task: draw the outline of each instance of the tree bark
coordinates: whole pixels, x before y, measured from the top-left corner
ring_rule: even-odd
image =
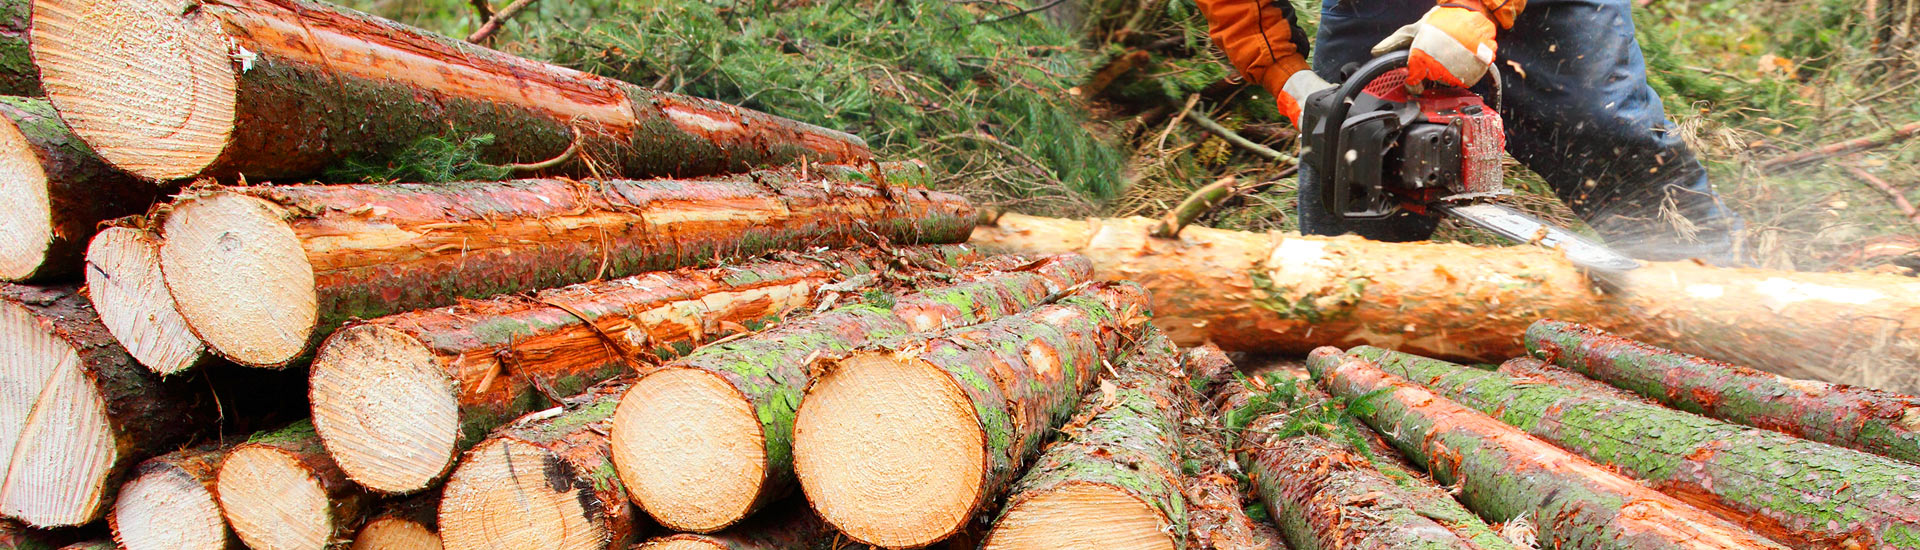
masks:
[[[85,276],[89,299],[105,326],[139,363],[162,375],[174,375],[212,363],[216,359],[188,328],[162,278],[159,253],[161,242],[157,234],[144,226],[144,218],[133,217],[114,221],[112,226],[101,229],[88,246]]]
[[[1144,337],[1094,390],[1081,399],[1080,409],[1013,487],[982,549],[1044,549],[1080,545],[1096,548],[1188,548],[1187,524],[1179,435],[1182,420],[1178,349],[1159,330],[1147,329]]]
[[[709,265],[783,249],[850,246],[874,238],[908,244],[964,241],[975,214],[958,196],[917,190],[887,190],[857,184],[867,177],[859,172],[812,170],[766,172],[712,180],[597,181],[537,180],[431,185],[229,187],[191,192],[177,201],[163,226],[162,273],[190,328],[217,353],[248,366],[283,367],[300,357],[315,340],[352,318],[370,318],[476,298],[686,266]]]
[[[0,391],[15,397],[0,402],[0,500],[0,514],[43,528],[86,524],[103,515],[124,474],[140,461],[163,452],[211,426],[214,419],[212,403],[179,381],[164,382],[134,361],[113,339],[75,287],[32,287],[0,283],[0,350]]]
[[[350,478],[379,492],[406,493],[426,488],[451,467],[459,452],[471,447],[491,429],[521,414],[552,406],[542,395],[571,395],[615,375],[645,370],[712,340],[757,329],[795,311],[806,311],[833,294],[827,287],[850,277],[871,277],[897,261],[943,263],[974,257],[966,246],[908,247],[888,255],[875,250],[830,251],[812,255],[781,253],[777,258],[727,267],[661,272],[541,291],[533,295],[507,295],[440,308],[418,310],[355,323],[332,334],[319,349],[311,369],[311,398],[315,426]]]
[[[1215,391],[1235,382],[1233,376],[1239,371],[1220,348],[1209,344],[1186,349],[1183,366],[1186,382],[1182,398],[1181,454],[1184,465],[1183,493],[1185,497],[1189,548],[1197,550],[1279,550],[1287,548],[1284,537],[1269,524],[1253,522],[1242,505],[1246,493],[1238,479],[1242,471],[1229,449],[1219,417],[1209,405]]]
[[[1559,365],[1685,411],[1920,464],[1920,398],[1873,389],[1793,379],[1654,347],[1581,325],[1543,320],[1528,328],[1528,348]]]
[[[1715,268],[1686,262],[1652,263],[1624,275],[1621,293],[1604,293],[1555,251],[1525,246],[1491,248],[1457,244],[1373,242],[1353,237],[1327,238],[1256,234],[1189,226],[1176,240],[1148,237],[1157,222],[1143,218],[1064,220],[1005,214],[991,227],[978,227],[971,242],[988,251],[1039,254],[1078,252],[1092,259],[1101,280],[1135,279],[1153,292],[1157,326],[1186,346],[1209,341],[1233,351],[1304,353],[1319,345],[1373,345],[1452,360],[1493,362],[1524,355],[1524,328],[1538,318],[1577,319],[1653,344],[1751,365],[1774,373],[1901,390],[1920,387],[1920,371],[1906,367],[1920,362],[1920,281],[1894,275],[1789,272]]]
[[[802,162],[868,163],[872,156],[863,140],[850,135],[709,100],[656,91],[471,45],[370,15],[307,0],[237,0],[194,4],[188,9],[159,0],[120,1],[104,14],[84,0],[56,0],[35,4],[32,46],[49,96],[82,135],[116,165],[145,178],[160,180],[245,177],[297,181],[349,157],[377,157],[432,136],[493,134],[496,144],[483,151],[482,160],[494,164],[531,163],[559,157],[578,138],[579,154],[549,172],[576,177],[701,176]],[[129,43],[101,40],[100,36],[126,36]]]
[[[643,525],[637,509],[614,471],[606,435],[620,394],[631,384],[629,379],[612,379],[567,400],[567,406],[526,415],[499,429],[468,453],[447,481],[441,500],[439,522],[443,543],[448,550],[507,548],[536,548],[566,550],[623,550],[634,541]]]
[[[28,37],[30,22],[31,2],[27,0],[0,0],[0,95],[34,97],[45,95],[40,85],[38,70],[31,56]]]
[[[217,445],[203,445],[173,452],[145,461],[135,468],[131,479],[121,487],[113,512],[107,517],[114,541],[127,550],[222,550],[239,548],[216,499],[217,472],[229,451],[228,447]]]
[[[807,507],[804,501],[797,500],[777,509],[770,509],[724,531],[712,534],[680,533],[653,538],[633,548],[635,550],[811,550],[822,547],[833,539],[837,533]]]
[[[33,528],[5,517],[0,517],[0,548],[15,550],[54,550],[88,535],[84,529],[69,529],[49,530]]]
[[[1622,389],[1545,362],[1530,358],[1515,358],[1502,363],[1497,369],[1498,373],[1511,377],[1522,383],[1538,383],[1547,384],[1581,393],[1619,400],[1649,404],[1655,404],[1652,400]]]
[[[1381,370],[1418,382],[1463,405],[1479,410],[1542,439],[1606,466],[1651,482],[1656,488],[1777,540],[1805,548],[1920,548],[1920,466],[1772,432],[1725,423],[1655,405],[1620,401],[1548,385],[1518,383],[1507,376],[1429,359],[1365,347],[1350,352],[1377,364]]]
[[[860,351],[819,358],[811,367],[815,374],[794,417],[794,470],[808,500],[822,517],[852,539],[889,548],[920,547],[951,535],[1011,484],[1052,428],[1068,419],[1104,362],[1134,337],[1145,313],[1145,292],[1131,283],[1093,286],[1059,302],[1011,317],[971,327],[892,340]],[[882,466],[887,463],[915,465],[904,469]]]
[[[1537,525],[1540,548],[1645,550],[1669,548],[1708,549],[1786,548],[1552,445],[1384,371],[1364,359],[1342,356],[1335,349],[1309,357],[1308,370],[1335,395],[1357,403],[1353,412],[1443,483],[1461,485],[1461,499],[1483,518],[1527,519]]]
[[[352,538],[374,496],[348,479],[329,456],[309,421],[302,420],[286,427],[252,434],[245,443],[235,446],[222,463],[217,476],[216,494],[234,534],[249,547],[294,550],[322,550]]]
[[[430,491],[418,495],[392,500],[379,504],[356,535],[351,550],[440,550],[442,545],[438,530],[437,513],[441,499],[439,491]]]
[[[1011,257],[992,258],[959,272],[951,285],[921,288],[893,301],[891,307],[856,306],[797,320],[740,340],[709,346],[643,377],[623,399],[612,430],[615,463],[624,482],[653,517],[667,527],[683,531],[712,532],[747,517],[750,513],[791,493],[795,483],[792,467],[793,418],[809,378],[808,360],[822,353],[844,352],[909,333],[951,329],[1017,314],[1090,280],[1092,266],[1080,256],[1059,256],[1032,261]]]
[[[81,273],[82,259],[98,224],[104,220],[142,213],[170,188],[140,181],[107,165],[60,120],[47,100],[0,96],[0,156],[7,157],[0,171],[0,221],[0,281],[54,282],[76,278]],[[9,8],[25,2],[18,0],[0,1],[0,87],[6,86],[9,57],[6,22],[10,19]]]

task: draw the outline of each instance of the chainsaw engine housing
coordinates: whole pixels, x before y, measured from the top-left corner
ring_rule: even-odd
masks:
[[[1315,164],[1316,172],[1326,179],[1322,199],[1329,212],[1343,219],[1380,219],[1404,209],[1425,215],[1427,206],[1450,196],[1491,196],[1504,192],[1501,154],[1504,149],[1504,126],[1499,114],[1472,91],[1449,88],[1429,88],[1416,96],[1407,90],[1405,65],[1394,66],[1390,63],[1369,63],[1343,85],[1309,97],[1307,108],[1308,143],[1304,161]]]

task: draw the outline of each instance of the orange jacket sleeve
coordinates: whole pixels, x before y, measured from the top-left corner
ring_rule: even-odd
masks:
[[[1197,0],[1200,9],[1209,22],[1211,37],[1224,51],[1230,62],[1251,81],[1259,84],[1278,97],[1286,98],[1283,87],[1289,77],[1309,66],[1306,59],[1307,39],[1295,24],[1291,6],[1287,0]]]
[[[1466,7],[1480,11],[1485,14],[1501,29],[1511,29],[1515,19],[1525,8],[1528,0],[1439,0],[1437,5],[1454,5]]]

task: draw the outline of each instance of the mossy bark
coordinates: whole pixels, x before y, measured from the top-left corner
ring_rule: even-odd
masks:
[[[1506,521],[1527,517],[1537,528],[1541,548],[1645,550],[1664,549],[1744,549],[1785,547],[1647,487],[1478,412],[1441,397],[1415,383],[1399,378],[1358,357],[1343,357],[1337,350],[1310,356],[1307,368],[1334,396],[1349,399],[1351,411],[1443,483],[1460,485],[1462,501],[1484,518]]]
[[[281,453],[297,462],[308,474],[309,479],[318,484],[325,492],[328,505],[329,541],[350,540],[365,519],[364,515],[376,498],[365,489],[351,481],[338,467],[328,453],[310,421],[302,420],[282,428],[258,432],[252,435],[243,443],[233,447],[228,455],[252,448],[267,448]],[[227,511],[228,518],[234,518],[234,512]],[[237,531],[245,543],[246,535]]]
[[[0,500],[0,512],[42,528],[82,525],[100,517],[111,506],[112,494],[134,465],[152,456],[172,450],[176,445],[212,428],[217,417],[215,402],[182,379],[166,381],[136,362],[112,337],[99,321],[90,304],[74,286],[38,287],[0,283],[0,307],[18,307],[32,317],[49,335],[71,347],[78,357],[75,367],[81,372],[84,384],[97,393],[104,407],[106,426],[110,433],[111,448],[88,450],[109,456],[107,468],[90,476],[75,475],[54,480],[33,480],[37,484],[54,484],[81,489],[66,494],[84,495],[60,519],[21,517],[13,502]],[[43,395],[47,380],[18,389],[28,396]],[[30,492],[9,475],[4,483],[25,499]],[[12,460],[35,458],[17,449],[5,470],[13,473]],[[22,432],[40,429],[38,425],[21,426]],[[65,457],[76,465],[82,458]]]
[[[997,269],[987,265],[984,270],[976,270],[975,280],[942,288],[924,290],[898,299],[891,309],[916,332],[950,329],[1018,313],[1053,295],[1069,290],[1071,286],[1091,281],[1092,265],[1085,257],[1071,254],[1046,257],[1029,263]],[[1010,260],[1018,257],[1004,256]]]
[[[260,199],[285,217],[304,247],[318,294],[318,320],[308,333],[314,341],[348,321],[450,304],[461,298],[486,297],[687,266],[703,266],[797,247],[852,247],[876,236],[900,244],[964,242],[973,220],[972,208],[959,196],[916,190],[881,191],[845,177],[808,177],[777,171],[713,180],[590,181],[532,180],[431,185],[306,185],[222,188],[190,194],[174,203],[176,212],[214,194],[235,194]],[[196,323],[196,309],[183,301],[182,312],[190,326]],[[194,283],[169,277],[168,284],[178,297],[181,286]],[[286,363],[249,366],[278,367]]]
[[[607,435],[619,398],[631,384],[631,379],[620,378],[602,382],[573,397],[557,414],[533,413],[495,431],[488,440],[506,439],[542,450],[545,462],[542,467],[550,493],[579,500],[584,516],[576,519],[599,530],[605,542],[600,547],[609,550],[623,550],[632,543],[645,525],[616,472]],[[451,482],[441,501],[441,528],[448,529],[447,509],[476,506],[481,496],[454,492]],[[460,537],[444,537],[450,550],[463,550],[458,542],[486,536],[483,532]]]
[[[829,547],[837,533],[806,506],[805,502],[796,500],[774,509],[764,511],[743,522],[718,533],[706,534],[681,533],[652,538],[632,550],[650,550],[670,541],[700,541],[720,550],[811,550]]]
[[[995,526],[982,546],[995,547],[995,537],[1012,536],[1005,518],[1030,501],[1071,485],[1090,484],[1114,489],[1153,509],[1176,549],[1188,549],[1188,529],[1179,444],[1181,380],[1175,376],[1179,364],[1178,349],[1158,330],[1148,329],[1138,344],[1115,367],[1113,375],[1085,397],[1075,417],[1060,429],[1056,440],[1038,457],[1012,488]]]
[[[0,279],[35,282],[59,281],[76,278],[80,274],[87,245],[101,222],[144,212],[171,188],[142,181],[111,167],[101,159],[58,118],[52,106],[44,99],[0,96],[0,115],[19,132],[37,161],[44,181],[51,235],[41,258],[8,259],[7,264],[36,265],[32,269],[0,275]],[[11,8],[26,3],[21,0],[0,0],[0,88],[9,85],[10,54],[6,23],[12,15]],[[19,166],[17,170],[32,170],[37,167]],[[24,212],[10,211],[10,215],[29,215]],[[33,220],[22,220],[26,223],[41,223]]]
[[[1381,370],[1420,383],[1460,404],[1484,412],[1555,445],[1647,481],[1663,491],[1779,541],[1802,547],[1920,548],[1920,466],[1759,429],[1730,424],[1650,404],[1618,400],[1554,386],[1526,383],[1501,374],[1364,346],[1349,352],[1377,364]]]
[[[1246,493],[1239,479],[1243,471],[1233,457],[1218,415],[1209,404],[1216,390],[1233,383],[1237,368],[1221,349],[1209,344],[1185,350],[1182,364],[1186,386],[1182,388],[1180,433],[1183,480],[1182,492],[1186,499],[1189,548],[1200,550],[1271,550],[1287,548],[1283,536],[1268,523],[1255,523],[1242,505]]]
[[[1743,367],[1663,349],[1609,334],[1596,328],[1555,321],[1539,321],[1527,330],[1527,344],[1534,353],[1563,367],[1606,382],[1685,411],[1920,464],[1920,398],[1875,389],[1792,379]]]
[[[0,0],[0,95],[35,97],[43,95],[39,80],[38,71],[32,60],[28,40],[31,6],[31,0]]]

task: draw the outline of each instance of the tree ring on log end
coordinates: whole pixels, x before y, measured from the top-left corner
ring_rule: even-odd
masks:
[[[215,193],[179,200],[165,223],[161,257],[164,279],[185,321],[210,349],[245,366],[282,367],[304,352],[318,321],[317,292],[314,271],[297,236],[283,216],[283,209],[265,200],[234,193]]]
[[[261,445],[244,445],[232,452],[223,463],[217,475],[217,497],[234,533],[250,548],[268,548],[278,550],[323,550],[333,537],[333,521],[328,493],[321,483],[297,456],[276,447]]]
[[[0,280],[21,280],[33,275],[45,262],[54,237],[54,231],[47,175],[33,146],[12,122],[0,116],[0,161]]]
[[[821,517],[849,536],[865,543],[894,548],[917,547],[945,538],[967,522],[983,489],[987,439],[967,394],[943,370],[924,361],[881,353],[862,353],[836,363],[812,384],[796,415],[794,448],[796,473],[807,498]]]
[[[217,17],[202,11],[183,9],[188,3],[169,0],[46,0],[32,3],[31,48],[47,95],[71,129],[108,162],[128,172],[154,180],[171,180],[193,176],[217,160],[230,141],[235,119],[239,71],[250,69],[254,55],[230,41]]]
[[[624,484],[645,510],[663,525],[678,531],[714,532],[747,516],[766,479],[766,457],[763,429],[751,403],[723,377],[701,369],[675,368],[649,374],[634,384],[622,398],[614,416],[611,441],[615,465]]]
[[[118,460],[118,452],[109,422],[106,405],[90,374],[84,371],[77,349],[56,335],[31,312],[18,304],[0,302],[0,351],[0,388],[5,388],[5,399],[0,399],[0,496],[0,514],[40,527],[79,525],[97,517],[111,465]]]
[[[537,446],[512,439],[491,439],[474,448],[450,477],[442,497],[440,524],[442,540],[448,548],[519,548],[557,550],[595,550],[604,549],[611,534],[589,518],[599,516],[600,510],[589,512],[582,502],[593,500],[594,486],[580,483],[573,468],[561,458]]]
[[[420,523],[396,517],[381,517],[371,521],[359,531],[350,550],[442,550],[442,544],[438,535]]]
[[[145,231],[123,227],[108,227],[96,235],[89,245],[85,273],[89,298],[103,324],[137,361],[157,373],[166,375],[178,373],[197,364],[206,352],[204,345],[188,329],[162,279],[159,255],[159,242]]]
[[[634,550],[728,550],[727,546],[702,536],[681,534],[653,540],[639,546]]]
[[[1071,482],[1014,504],[999,518],[982,550],[1010,550],[1076,548],[1118,548],[1168,550],[1176,549],[1166,518],[1147,503],[1121,489],[1099,483]]]
[[[227,523],[212,493],[198,478],[172,465],[162,465],[157,468],[147,469],[123,487],[115,504],[112,526],[115,539],[127,550],[223,550],[230,547]]]
[[[316,355],[310,374],[310,398],[315,429],[340,468],[353,480],[373,490],[389,493],[406,493],[425,488],[454,462],[460,423],[456,382],[441,368],[426,345],[404,332],[380,325],[359,325],[342,329],[328,339]]]

